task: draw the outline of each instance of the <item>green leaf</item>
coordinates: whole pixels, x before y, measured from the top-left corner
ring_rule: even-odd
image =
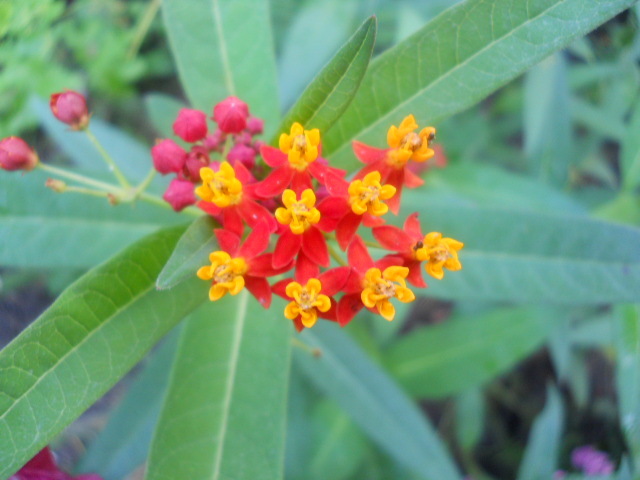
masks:
[[[455,424],[458,441],[461,447],[466,451],[471,452],[480,440],[484,430],[485,418],[485,407],[483,394],[481,389],[477,388],[471,388],[459,393],[455,400],[456,412],[456,419]]]
[[[577,124],[588,128],[597,134],[617,142],[622,142],[625,134],[626,129],[622,120],[618,117],[600,106],[596,106],[584,100],[574,97],[571,102],[570,107],[570,113]]]
[[[398,339],[385,354],[384,363],[397,379],[410,394],[421,397],[439,397],[460,393],[472,387],[479,386],[511,368],[541,345],[553,329],[554,319],[550,314],[544,315],[537,311],[523,308],[517,309],[512,308],[493,311],[479,316],[459,317],[438,325],[420,328]]]
[[[625,133],[622,139],[621,162],[622,175],[624,188],[627,190],[632,190],[640,184],[640,139],[638,133],[640,130],[640,100],[637,101],[629,124],[624,131]]]
[[[640,229],[615,224],[577,215],[514,211],[502,208],[487,208],[457,205],[435,199],[426,204],[418,192],[404,193],[404,212],[419,211],[424,233],[436,231],[465,243],[465,247],[460,253],[463,270],[456,272],[447,272],[443,281],[430,280],[427,294],[443,298],[525,302],[548,301],[563,304],[591,304],[607,302],[628,302],[637,300],[637,293],[640,289]]]
[[[545,480],[553,478],[561,443],[561,436],[563,429],[563,420],[564,416],[561,396],[555,389],[549,388],[547,396],[547,402],[544,409],[533,425],[529,438],[526,452],[518,473],[518,480]]]
[[[110,414],[107,425],[90,444],[77,469],[81,473],[99,473],[104,480],[121,480],[145,462],[154,429],[160,413],[164,393],[168,386],[169,372],[176,353],[181,326],[177,326],[164,340],[161,346],[152,355],[135,381],[129,388],[124,398]]]
[[[281,309],[273,307],[265,312],[245,290],[237,298],[228,297],[215,304],[207,303],[187,323],[180,341],[179,351],[171,375],[170,385],[151,448],[146,478],[150,480],[182,478],[187,471],[189,478],[200,479],[272,480],[282,477],[284,450],[286,407],[290,357],[290,324],[280,317]]]
[[[24,176],[17,176],[7,172],[0,172],[0,265],[6,266],[38,268],[65,267],[89,268],[105,260],[134,241],[164,226],[184,221],[184,217],[172,211],[145,204],[111,206],[104,198],[81,198],[73,193],[59,194],[43,187],[47,177],[43,172],[35,170]],[[55,244],[55,254],[51,251]]]
[[[524,111],[524,149],[531,166],[532,171],[537,172],[537,176],[547,182],[560,187],[564,186],[568,180],[570,160],[572,156],[571,134],[572,128],[569,112],[569,89],[567,79],[567,66],[562,54],[555,54],[546,59],[529,71],[525,76],[524,89],[525,102]]]
[[[207,215],[203,215],[195,220],[187,229],[180,239],[170,258],[160,273],[156,282],[157,289],[168,289],[189,278],[194,277],[198,269],[208,263],[209,254],[220,249],[212,230],[218,226],[217,222]]]
[[[618,305],[614,324],[616,332],[615,336],[617,353],[616,372],[617,395],[620,413],[620,422],[628,444],[635,459],[640,459],[640,305]]]
[[[318,128],[324,133],[331,127],[344,111],[353,98],[364,75],[372,53],[376,34],[376,20],[374,16],[365,21],[349,40],[313,80],[287,114],[282,122],[278,133],[287,132],[293,122],[299,122],[307,128]]]
[[[7,478],[59,433],[120,379],[165,334],[183,317],[207,298],[207,284],[196,279],[168,292],[157,292],[154,287],[156,277],[175,245],[183,228],[171,228],[149,236],[85,275],[65,291],[53,305],[0,353],[0,478]]]
[[[435,478],[439,480],[461,479],[455,465],[436,433],[420,411],[404,394],[387,374],[372,362],[346,334],[331,324],[317,324],[313,329],[303,331],[300,339],[311,347],[320,349],[321,354],[318,358],[305,351],[295,352],[295,357],[311,381],[338,403],[362,429],[367,434],[382,448],[399,462],[428,479]]]
[[[144,101],[148,115],[156,132],[163,137],[170,138],[179,141],[181,140],[174,135],[173,128],[173,124],[180,110],[186,106],[177,99],[168,95],[157,93],[152,93],[145,96]]]
[[[635,0],[606,0],[586,3],[582,0],[541,0],[531,1],[509,0],[471,0],[451,8],[436,18],[415,34],[384,53],[372,62],[355,98],[345,113],[332,129],[322,145],[338,166],[352,166],[356,164],[348,142],[355,138],[371,145],[382,146],[386,138],[386,132],[391,125],[398,125],[404,116],[413,113],[420,125],[436,124],[445,118],[476,103],[545,57],[633,4]]]
[[[181,83],[192,106],[211,113],[213,106],[229,95],[236,96],[248,103],[252,114],[264,119],[267,130],[274,127],[279,117],[278,110],[276,75],[272,36],[270,28],[270,13],[266,0],[238,0],[234,1],[214,0],[162,0],[163,17]]]

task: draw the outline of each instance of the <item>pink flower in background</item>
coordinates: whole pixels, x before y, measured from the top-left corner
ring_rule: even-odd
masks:
[[[85,474],[73,477],[60,469],[56,464],[52,453],[49,447],[45,447],[16,473],[8,480],[103,480],[98,474]]]
[[[607,454],[596,449],[592,446],[588,445],[576,448],[572,451],[571,460],[575,468],[580,470],[587,475],[605,475],[613,473],[615,469],[613,463]]]

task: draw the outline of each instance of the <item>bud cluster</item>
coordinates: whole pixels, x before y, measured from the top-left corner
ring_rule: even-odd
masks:
[[[152,149],[154,165],[161,174],[176,174],[164,198],[177,210],[193,203],[217,220],[222,227],[213,230],[221,249],[210,253],[209,263],[198,270],[198,277],[211,283],[209,295],[212,302],[246,289],[267,309],[273,293],[289,300],[284,316],[292,320],[298,330],[313,326],[319,318],[335,321],[344,326],[364,307],[390,321],[396,315],[392,299],[407,303],[416,298],[409,286],[425,288],[422,269],[434,278],[441,279],[445,269],[458,270],[462,267],[457,255],[463,244],[438,232],[423,233],[416,212],[407,218],[403,228],[387,225],[384,217],[389,211],[398,215],[403,187],[414,188],[424,183],[412,165],[422,165],[435,155],[431,144],[436,134],[433,127],[419,128],[413,116],[409,114],[400,124],[389,128],[386,148],[378,148],[357,142],[353,144],[355,156],[366,165],[348,179],[347,172],[330,166],[322,156],[321,134],[318,129],[306,129],[298,122],[279,137],[278,149],[254,139],[262,130],[262,121],[250,117],[247,104],[232,96],[215,106],[212,118],[218,129],[209,134],[205,112],[182,109],[174,124],[174,133],[192,146],[188,152],[171,139],[160,140]],[[367,243],[358,235],[361,228],[369,228],[378,248],[389,251],[376,261],[371,257]],[[268,278],[291,271],[294,276],[269,284]],[[333,239],[347,258],[330,244]],[[255,162],[258,153],[263,162]]]

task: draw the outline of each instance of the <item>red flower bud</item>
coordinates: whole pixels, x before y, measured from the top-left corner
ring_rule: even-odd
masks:
[[[206,136],[203,142],[204,147],[209,151],[217,151],[222,152],[226,138],[226,134],[221,131],[222,130],[217,129],[214,133]]]
[[[18,137],[10,137],[0,140],[0,168],[8,171],[19,170],[24,170],[28,171],[33,169],[38,164],[39,159],[36,153],[25,141]]]
[[[165,140],[158,141],[154,147],[152,147],[151,152],[154,166],[157,171],[163,175],[173,172],[179,172],[185,164],[187,157],[187,152],[175,142],[170,139],[163,139]]]
[[[180,211],[186,207],[195,204],[196,200],[194,189],[194,185],[190,181],[178,179],[177,178],[172,180],[162,198],[169,203],[175,211]]]
[[[264,123],[262,119],[255,117],[250,117],[247,122],[247,129],[251,135],[257,135],[263,133]]]
[[[251,147],[245,145],[239,144],[241,145],[235,145],[229,152],[227,156],[228,161],[233,164],[238,161],[242,163],[248,170],[252,170],[255,165],[255,161],[256,153]]]
[[[208,129],[207,124],[206,114],[201,111],[193,109],[181,109],[173,125],[173,129],[174,133],[186,142],[195,142],[203,139],[207,134]]]
[[[206,148],[196,146],[191,149],[188,155],[185,163],[184,174],[191,182],[201,182],[200,173],[200,169],[203,167],[209,166],[210,160]]]
[[[228,133],[239,133],[244,130],[247,124],[247,119],[249,115],[249,110],[247,104],[235,97],[228,97],[228,98],[219,103],[214,107],[213,118],[223,132]]]
[[[81,130],[86,128],[89,123],[89,115],[85,97],[81,94],[71,90],[64,91],[66,92],[52,94],[50,98],[50,108],[55,117],[60,121],[68,125],[74,130]]]

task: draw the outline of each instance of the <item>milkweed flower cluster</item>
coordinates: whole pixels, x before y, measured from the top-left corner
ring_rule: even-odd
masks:
[[[307,129],[299,123],[293,123],[288,132],[280,135],[276,148],[253,138],[262,132],[262,122],[249,114],[248,106],[237,98],[231,97],[215,106],[212,118],[218,127],[210,132],[204,111],[181,109],[174,124],[174,134],[191,145],[189,151],[170,139],[161,140],[151,149],[155,167],[161,174],[176,174],[164,198],[177,210],[194,204],[219,222],[220,226],[213,231],[221,249],[210,253],[209,263],[198,270],[198,277],[211,283],[209,298],[214,301],[247,289],[265,308],[269,308],[273,293],[288,300],[283,316],[293,321],[298,330],[311,327],[321,318],[347,325],[361,309],[366,308],[388,320],[393,320],[395,313],[394,301],[406,303],[416,299],[412,287],[427,287],[422,275],[422,268],[434,278],[443,279],[445,269],[454,271],[462,268],[458,255],[464,244],[436,232],[423,233],[416,213],[409,216],[401,228],[386,224],[387,213],[399,214],[402,188],[414,188],[424,183],[409,166],[413,163],[423,164],[435,155],[431,143],[436,135],[433,127],[419,128],[413,116],[409,114],[399,125],[388,128],[387,148],[378,148],[354,141],[353,149],[356,156],[365,166],[353,175],[332,166],[322,156],[322,133],[316,128]],[[369,229],[378,243],[377,248],[390,252],[375,260],[371,256],[368,243],[359,235],[362,228]],[[270,284],[268,278],[284,274],[288,277]],[[330,244],[334,239],[344,255]],[[185,186],[178,194],[178,183]]]

